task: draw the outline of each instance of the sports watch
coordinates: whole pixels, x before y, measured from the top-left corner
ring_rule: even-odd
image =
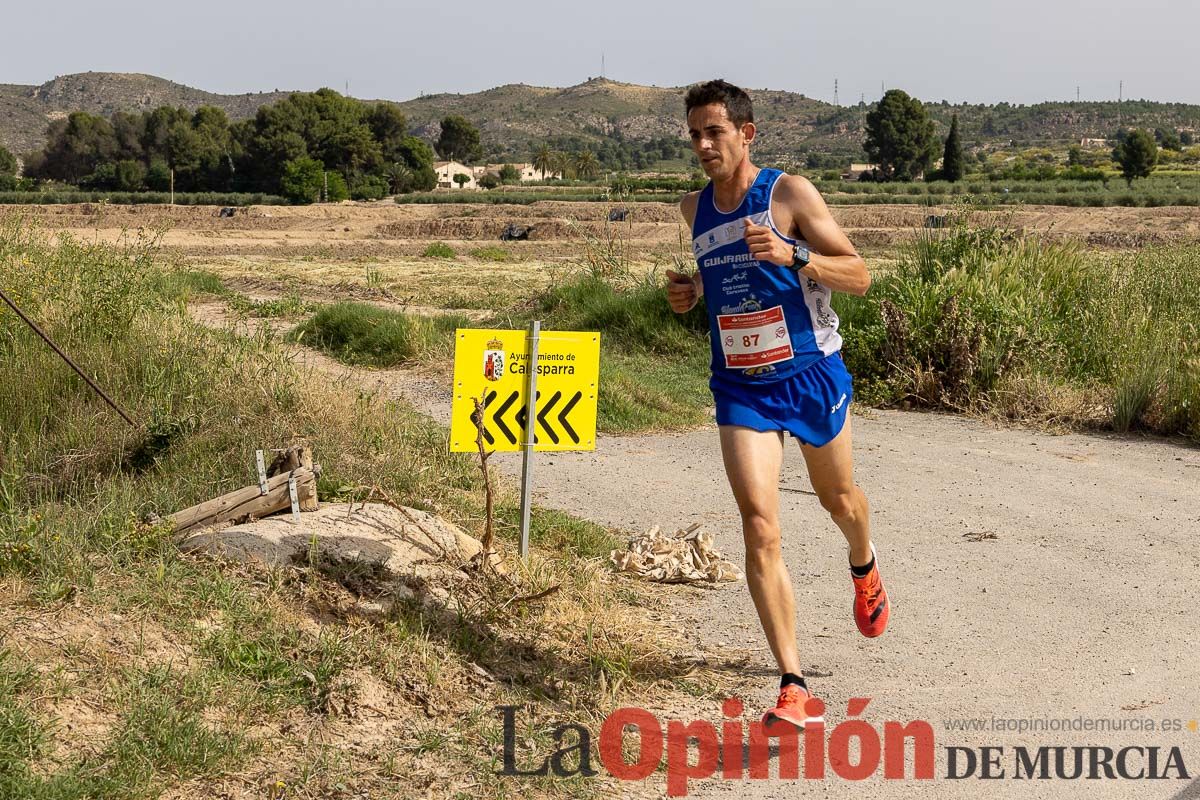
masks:
[[[791,267],[799,271],[809,264],[810,260],[810,252],[808,247],[802,244],[798,244],[793,247],[793,259]]]

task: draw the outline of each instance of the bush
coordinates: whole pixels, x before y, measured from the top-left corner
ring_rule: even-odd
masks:
[[[319,201],[324,184],[323,166],[319,161],[308,157],[303,157],[285,162],[280,184],[282,194],[292,202],[299,204],[310,204]]]
[[[423,251],[422,256],[429,258],[442,258],[447,259],[457,257],[456,251],[448,245],[442,242],[436,242],[431,244]]]
[[[996,410],[1007,415],[1011,399],[1004,386],[1049,381],[1077,393],[1109,399],[1108,425],[1119,429],[1139,428],[1200,438],[1200,338],[1200,247],[1147,249],[1132,256],[1086,256],[1077,246],[1053,244],[995,229],[972,230],[960,223],[945,231],[928,231],[903,252],[895,270],[878,277],[868,298],[836,294],[834,305],[842,320],[844,356],[865,401],[885,404],[905,400],[927,408]],[[1054,396],[1023,400],[1037,413],[1053,408]]]
[[[403,173],[396,187],[397,195],[431,191],[437,186],[437,175],[433,168],[428,166],[410,169]],[[401,202],[398,196],[396,202]]]
[[[456,315],[426,317],[396,312],[360,303],[338,303],[324,307],[290,334],[291,338],[322,350],[346,362],[381,367],[390,367],[420,359],[447,355],[452,351],[455,328],[469,327],[469,319]]]
[[[350,198],[350,193],[344,178],[340,173],[332,171],[326,171],[323,178],[326,202],[340,202]]]
[[[372,175],[368,176],[360,176],[355,182],[350,193],[350,199],[372,201],[381,199],[388,194],[388,182],[384,177]]]
[[[518,260],[517,254],[513,251],[504,247],[492,245],[482,247],[473,249],[469,253],[470,256],[478,260],[495,262],[508,262]]]
[[[164,160],[158,159],[154,159],[151,163],[147,171],[144,182],[147,187],[154,191],[165,192],[170,190],[170,168]]]
[[[500,183],[505,184],[515,184],[520,182],[520,173],[514,165],[505,163],[502,167],[498,176]]]

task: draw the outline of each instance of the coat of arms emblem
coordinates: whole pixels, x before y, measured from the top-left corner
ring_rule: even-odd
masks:
[[[503,376],[504,370],[505,354],[502,341],[498,339],[493,339],[487,342],[487,347],[483,355],[483,373],[485,378],[490,381],[497,381]]]

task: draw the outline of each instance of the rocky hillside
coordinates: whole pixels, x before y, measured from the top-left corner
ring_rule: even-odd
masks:
[[[107,116],[116,111],[142,111],[164,105],[183,106],[192,109],[204,105],[220,106],[233,119],[243,119],[254,115],[259,107],[285,97],[288,92],[263,92],[234,95],[214,94],[150,75],[122,73],[89,72],[58,77],[39,86],[0,84],[0,142],[13,152],[22,153],[42,147],[46,125],[49,121],[75,111],[86,111]]]
[[[399,102],[416,133],[432,141],[437,137],[438,121],[449,113],[461,114],[479,126],[489,156],[525,159],[539,145],[557,137],[571,137],[583,144],[616,135],[635,140],[684,135],[682,107],[684,89],[642,86],[595,78],[577,86],[558,88],[511,84],[472,94],[437,94]],[[148,75],[104,73],[86,73],[56,78],[40,86],[0,84],[0,142],[19,154],[41,146],[47,120],[77,109],[106,114],[119,110],[141,110],[167,104],[193,108],[206,103],[223,108],[233,120],[252,116],[259,106],[282,98],[286,91],[221,96]],[[1200,131],[1200,106],[1128,101],[1119,106],[1114,102],[972,105],[926,103],[941,132],[948,129],[951,114],[958,114],[967,146],[1060,145],[1084,137],[1106,138],[1120,125]],[[826,153],[848,158],[861,158],[862,129],[868,105],[836,106],[792,92],[773,90],[753,90],[760,127],[759,153],[776,158],[800,157],[807,153]]]

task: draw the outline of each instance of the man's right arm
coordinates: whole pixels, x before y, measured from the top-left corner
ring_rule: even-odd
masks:
[[[703,292],[703,285],[700,271],[698,269],[689,276],[667,269],[667,276],[670,281],[668,285],[668,299],[672,309],[678,313],[684,313],[694,307]],[[698,204],[699,192],[692,192],[684,195],[680,203],[680,211],[688,225],[689,234],[693,225]]]

